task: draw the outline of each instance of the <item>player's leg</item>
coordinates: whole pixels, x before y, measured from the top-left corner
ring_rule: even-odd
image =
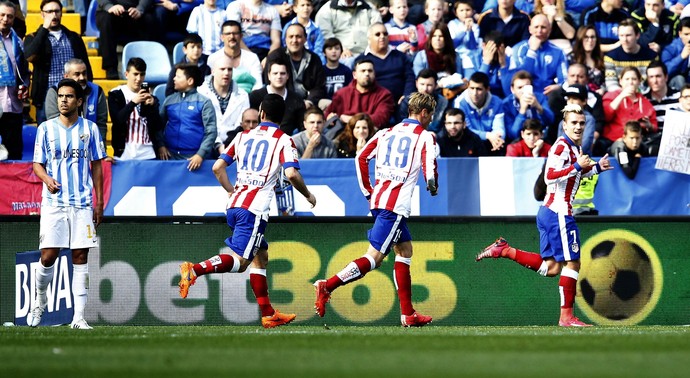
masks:
[[[268,261],[268,244],[264,241],[265,244],[260,247],[252,261],[250,271],[250,283],[261,312],[261,320],[263,328],[272,328],[290,323],[296,318],[295,314],[282,313],[274,309],[271,304],[268,292],[268,288],[266,272]]]
[[[394,282],[397,292],[399,300],[401,313],[401,325],[405,327],[420,327],[432,322],[432,317],[420,314],[414,310],[412,303],[412,289],[410,269],[413,252],[411,237],[407,228],[406,224],[402,224],[400,229],[399,240],[394,246],[394,250],[396,255],[394,266]]]
[[[68,208],[68,217],[70,226],[70,247],[72,250],[73,274],[72,285],[72,291],[74,299],[74,315],[70,326],[75,329],[92,329],[85,320],[84,313],[88,298],[89,275],[88,264],[88,253],[90,248],[97,246],[98,242],[93,221],[93,209]]]
[[[572,216],[564,215],[559,216],[560,241],[561,241],[559,248],[555,248],[561,253],[554,258],[564,265],[560,274],[559,285],[559,294],[561,299],[560,303],[561,305],[559,323],[560,326],[574,326],[578,327],[590,325],[581,321],[574,315],[573,310],[580,267],[580,247],[579,230]]]

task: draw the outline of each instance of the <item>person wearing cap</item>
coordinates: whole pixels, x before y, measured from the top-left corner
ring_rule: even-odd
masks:
[[[580,84],[573,84],[564,89],[566,105],[576,104],[583,108],[585,117],[585,127],[582,138],[582,153],[589,155],[592,153],[592,148],[594,143],[596,126],[594,117],[586,106],[588,97],[588,92],[585,86]],[[563,125],[563,121],[561,120],[558,126],[558,137],[564,136]]]

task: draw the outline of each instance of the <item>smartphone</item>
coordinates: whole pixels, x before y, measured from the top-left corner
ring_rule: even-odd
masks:
[[[141,90],[150,91],[149,87],[149,83],[147,82],[143,82],[141,85]]]
[[[533,86],[531,85],[524,85],[521,90],[522,94],[533,94]]]

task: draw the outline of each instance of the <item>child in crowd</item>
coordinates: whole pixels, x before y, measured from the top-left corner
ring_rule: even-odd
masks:
[[[284,47],[286,44],[285,37],[287,29],[292,24],[299,23],[306,29],[306,37],[305,48],[318,55],[325,62],[323,51],[324,42],[325,40],[320,28],[309,18],[314,8],[312,0],[295,0],[293,7],[295,17],[285,24],[284,28],[283,28],[281,41]]]
[[[547,157],[550,149],[552,146],[543,140],[542,125],[538,119],[527,119],[523,124],[520,140],[508,145],[506,155],[512,157]]]
[[[635,178],[642,157],[648,156],[648,149],[642,141],[642,128],[639,121],[628,121],[624,127],[624,133],[623,137],[612,144],[609,150],[609,155],[617,159],[624,174],[631,180]]]
[[[318,106],[323,110],[330,104],[334,93],[345,86],[349,85],[353,78],[351,69],[339,61],[343,50],[341,42],[336,38],[330,38],[325,41],[323,51],[326,61],[324,66],[326,93],[326,98],[320,100]]]
[[[390,10],[392,17],[390,21],[385,24],[387,31],[389,34],[389,43],[391,47],[410,55],[414,55],[418,48],[418,40],[417,31],[415,27],[407,22],[406,19],[409,11],[407,3],[407,0],[390,0]]]
[[[192,10],[186,29],[188,33],[194,33],[199,35],[203,42],[203,54],[209,55],[223,47],[223,43],[220,37],[221,33],[221,26],[226,20],[226,14],[225,10],[217,7],[217,0],[204,0],[203,4],[196,7]]]
[[[425,5],[425,13],[428,18],[427,20],[417,26],[418,44],[420,49],[424,47],[429,36],[429,34],[433,25],[443,20],[444,12],[444,0],[426,0]]]
[[[457,52],[463,56],[478,48],[482,44],[478,33],[480,32],[478,24],[474,22],[473,17],[475,13],[472,0],[457,0],[454,5],[455,14],[457,18],[448,22],[448,27]]]
[[[211,70],[207,63],[208,55],[203,53],[203,42],[202,37],[196,34],[188,34],[183,41],[183,47],[184,57],[179,62],[175,62],[175,64],[183,63],[196,64],[201,70],[203,77],[205,77],[211,74]],[[173,81],[176,70],[174,66],[169,75],[165,93],[168,96],[175,92]]]

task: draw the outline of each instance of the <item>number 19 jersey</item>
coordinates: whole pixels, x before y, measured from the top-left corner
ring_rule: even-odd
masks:
[[[291,167],[299,169],[296,148],[291,138],[280,130],[278,125],[267,122],[263,122],[254,129],[238,134],[220,157],[230,165],[234,161],[237,165],[237,177],[233,193],[230,198],[229,207],[243,208],[257,215],[268,213],[271,200],[274,195],[274,188],[277,182],[281,166],[285,168]]]
[[[391,128],[382,130],[375,134],[372,138],[356,156],[356,166],[360,188],[363,194],[370,199],[370,209],[385,209],[409,218],[411,210],[411,199],[419,177],[420,169],[423,173],[426,181],[433,178],[438,182],[435,140],[433,133],[426,131],[419,122],[413,119],[406,119]],[[369,160],[376,158],[375,169],[375,184],[372,189],[369,173]]]

